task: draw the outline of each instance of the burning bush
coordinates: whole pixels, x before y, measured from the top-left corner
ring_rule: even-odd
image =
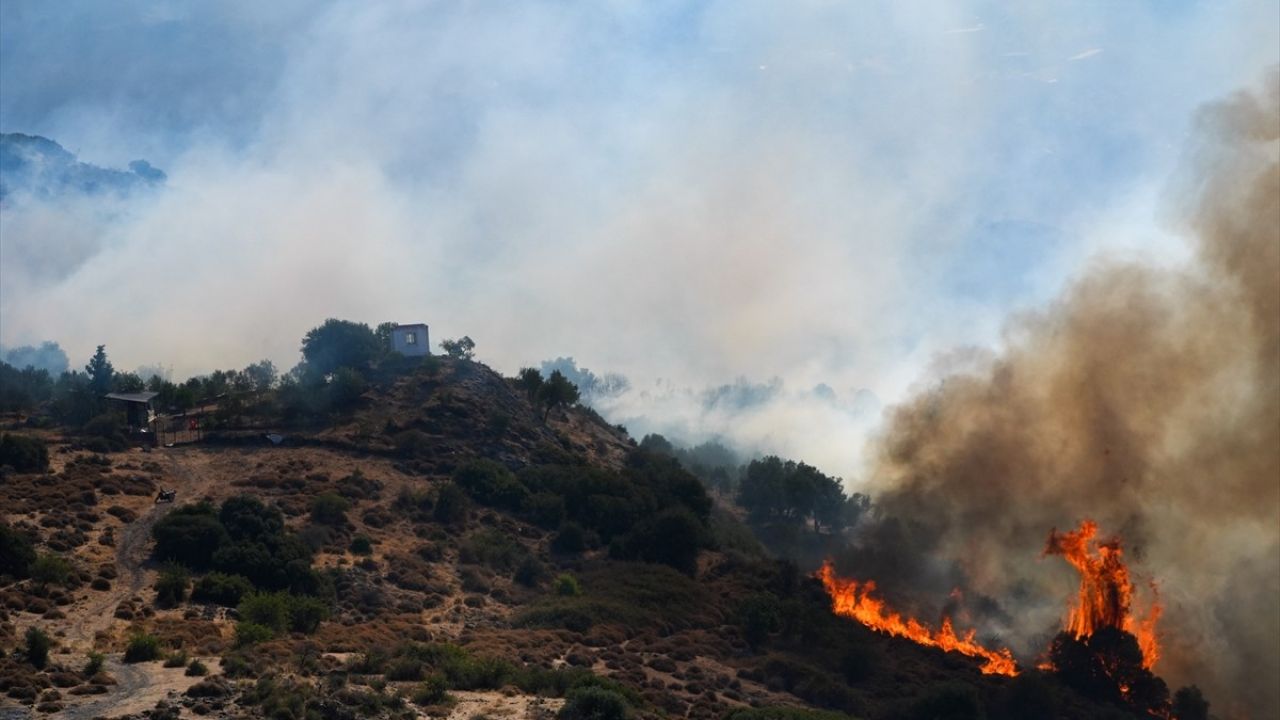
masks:
[[[1069,686],[1088,697],[1124,706],[1136,711],[1151,714],[1163,713],[1167,710],[1169,694],[1166,684],[1143,666],[1143,654],[1136,639],[1131,633],[1112,627],[1104,627],[1090,635],[1078,639],[1071,631],[1060,632],[1051,645],[1049,656],[1059,678]]]

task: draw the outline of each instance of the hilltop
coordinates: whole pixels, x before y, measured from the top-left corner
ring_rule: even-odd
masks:
[[[34,411],[11,417],[4,442],[14,465],[3,470],[0,552],[0,690],[13,718],[29,711],[75,718],[118,715],[305,718],[412,717],[648,718],[952,718],[1133,717],[1117,707],[1088,699],[1051,674],[1030,671],[1015,679],[983,675],[974,659],[883,636],[831,612],[831,601],[812,571],[764,551],[730,497],[708,489],[670,455],[640,444],[584,406],[545,404],[532,386],[462,357],[382,358],[344,379],[345,370],[255,388],[231,378],[227,391],[191,400],[187,417],[202,417],[204,433],[147,451],[129,445],[100,415],[77,427],[58,419],[56,390]],[[153,501],[161,488],[177,491],[172,505]]]
[[[0,200],[21,193],[47,198],[69,193],[93,194],[111,192],[122,194],[164,183],[166,174],[143,160],[136,160],[130,163],[128,171],[110,169],[79,161],[75,155],[53,140],[41,136],[18,133],[0,133]]]

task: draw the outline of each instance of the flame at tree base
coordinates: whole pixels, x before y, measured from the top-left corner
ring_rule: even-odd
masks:
[[[869,628],[897,637],[907,638],[919,644],[964,654],[985,661],[980,670],[985,674],[1017,676],[1018,669],[1010,649],[991,650],[974,641],[976,631],[970,630],[963,635],[957,635],[949,618],[944,618],[940,629],[935,631],[915,619],[906,618],[888,609],[883,601],[872,596],[876,587],[873,581],[863,582],[836,577],[831,561],[826,561],[817,573],[832,601],[833,610],[836,614],[857,620]]]

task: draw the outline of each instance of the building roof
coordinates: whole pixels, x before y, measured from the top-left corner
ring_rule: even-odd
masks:
[[[108,399],[117,400],[134,403],[148,403],[153,399],[158,396],[159,392],[146,391],[148,392],[128,393],[107,393],[104,397]]]
[[[394,329],[407,329],[422,328],[426,328],[429,326],[424,323],[412,323],[408,324],[396,324]]]

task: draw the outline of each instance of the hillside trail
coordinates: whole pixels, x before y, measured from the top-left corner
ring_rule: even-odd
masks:
[[[186,459],[186,453],[180,448],[153,450],[152,457],[158,454],[164,458],[166,469],[161,483],[164,488],[177,490],[176,502],[155,504],[135,520],[121,528],[116,543],[117,581],[91,602],[73,610],[73,618],[62,641],[64,658],[58,658],[71,667],[84,661],[85,654],[94,649],[94,642],[99,633],[106,632],[116,623],[115,608],[145,588],[154,569],[148,566],[147,549],[152,527],[178,504],[195,495],[202,483],[200,473]],[[110,653],[105,662],[105,670],[116,680],[116,684],[108,687],[108,693],[63,710],[60,717],[77,718],[109,717],[140,712],[151,708],[171,690],[181,691],[199,679],[184,677],[182,668],[162,668],[159,662],[124,664],[120,653]]]
[[[109,628],[114,624],[114,609],[122,602],[140,593],[148,582],[147,547],[153,525],[186,498],[191,496],[200,483],[196,474],[183,459],[182,449],[156,449],[152,455],[161,454],[168,467],[161,484],[166,488],[177,489],[177,499],[172,503],[156,503],[135,520],[122,528],[116,541],[115,559],[117,578],[110,589],[81,608],[74,609],[75,621],[67,628],[64,646],[73,651],[87,652],[92,650],[96,634]]]

